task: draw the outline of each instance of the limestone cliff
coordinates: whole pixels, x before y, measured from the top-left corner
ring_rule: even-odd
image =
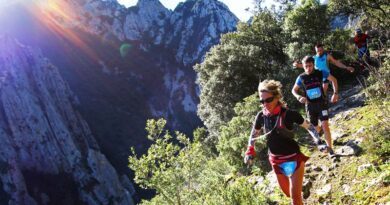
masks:
[[[83,119],[75,108],[78,104],[78,100],[61,77],[57,68],[41,55],[40,51],[20,44],[12,38],[1,36],[0,41],[0,139],[2,143],[0,155],[0,177],[2,186],[1,197],[1,204],[81,204],[133,204],[131,195],[132,191],[124,188],[114,168],[100,151],[99,147],[91,133],[88,125]]]

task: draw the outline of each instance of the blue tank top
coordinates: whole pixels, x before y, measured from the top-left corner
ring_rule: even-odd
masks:
[[[330,71],[327,60],[327,53],[325,53],[321,56],[315,55],[313,57],[315,61],[315,69],[322,71],[324,74],[324,72],[329,74],[330,72]]]

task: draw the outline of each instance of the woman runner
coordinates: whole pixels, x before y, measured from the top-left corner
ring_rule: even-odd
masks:
[[[289,110],[283,100],[281,90],[282,86],[280,82],[273,80],[265,80],[259,84],[258,90],[261,104],[263,104],[263,110],[258,113],[255,119],[248,144],[248,148],[245,154],[244,163],[251,165],[255,155],[254,144],[255,140],[259,139],[261,133],[265,133],[266,140],[268,148],[269,160],[276,175],[280,187],[285,195],[292,198],[292,204],[297,205],[303,204],[302,199],[302,190],[305,162],[310,158],[301,153],[299,146],[293,138],[294,134],[292,130],[295,123],[307,129],[321,151],[323,146],[320,145],[321,141],[317,132],[313,125],[309,123],[296,111]]]

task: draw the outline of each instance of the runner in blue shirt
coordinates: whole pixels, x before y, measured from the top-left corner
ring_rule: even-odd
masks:
[[[342,63],[334,58],[332,55],[325,52],[322,44],[316,44],[315,49],[316,53],[317,54],[313,56],[314,60],[315,69],[321,71],[330,77],[329,79],[324,79],[323,86],[324,92],[326,96],[329,84],[329,81],[333,81],[332,82],[336,80],[336,78],[330,74],[329,62],[340,68],[348,70],[350,72],[354,72],[354,68],[349,66],[347,66]],[[303,68],[302,64],[298,62],[294,62],[293,65],[294,67]],[[336,94],[338,94],[337,91]]]
[[[333,151],[332,146],[332,141],[331,134],[328,121],[329,117],[328,108],[328,101],[325,94],[322,86],[324,79],[330,80],[330,77],[328,73],[324,71],[314,70],[314,58],[310,56],[306,56],[302,61],[305,72],[298,76],[296,80],[295,84],[292,90],[293,95],[298,99],[298,101],[305,104],[307,114],[311,124],[316,126],[317,132],[319,132],[321,128],[318,124],[318,120],[320,120],[323,131],[324,131],[325,139],[327,146],[327,150],[329,154],[332,159],[336,159],[336,156]],[[331,98],[332,103],[336,102],[338,97],[337,96],[338,86],[337,80],[332,82],[334,92]],[[303,95],[298,94],[300,89],[304,91]]]

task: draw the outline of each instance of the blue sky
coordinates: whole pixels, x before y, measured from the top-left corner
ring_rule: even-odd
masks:
[[[253,9],[254,5],[254,0],[219,0],[222,2],[227,5],[232,12],[242,21],[247,21],[250,17],[252,15],[251,12],[245,10],[248,8]],[[172,10],[174,9],[179,2],[183,2],[186,0],[160,0],[161,3],[166,7]],[[126,6],[127,7],[132,6],[136,4],[138,0],[116,0],[120,3]],[[273,1],[271,0],[266,0],[267,5],[271,5]]]

